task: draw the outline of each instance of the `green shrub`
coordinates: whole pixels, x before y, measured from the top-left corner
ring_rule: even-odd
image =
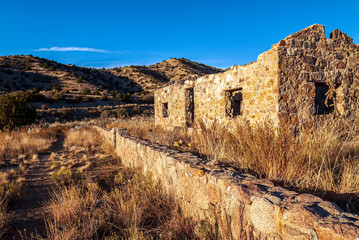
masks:
[[[134,114],[141,114],[142,112],[141,108],[139,107],[141,106],[134,106],[132,110]]]
[[[82,92],[83,95],[87,95],[92,93],[91,92],[89,88],[83,88],[81,92]]]
[[[21,91],[17,92],[6,94],[0,96],[0,129],[7,129],[11,130],[19,126],[30,124],[34,122],[36,118],[36,110],[29,107],[25,104],[29,101],[32,96],[32,93],[25,93]]]
[[[101,118],[126,118],[130,116],[130,115],[127,109],[123,108],[117,108],[119,109],[110,110],[106,110],[101,113]]]
[[[131,97],[130,93],[119,93],[116,95],[117,96],[115,97],[121,101],[126,102],[130,102],[132,101],[132,97]]]
[[[108,96],[106,94],[102,94],[101,97],[102,102],[103,101],[107,101],[108,100]]]

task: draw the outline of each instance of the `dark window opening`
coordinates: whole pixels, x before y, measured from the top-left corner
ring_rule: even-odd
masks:
[[[237,116],[241,115],[242,99],[242,94],[241,89],[237,89],[239,90],[230,90],[225,92],[226,102],[226,115],[229,117],[234,118]]]
[[[194,93],[193,88],[191,88],[185,90],[185,112],[186,124],[188,127],[192,126],[192,125],[194,121]]]
[[[162,103],[162,116],[163,118],[167,118],[168,116],[168,103]]]
[[[316,115],[324,115],[329,114],[334,112],[334,100],[332,100],[336,97],[334,95],[333,98],[328,98],[327,100],[327,94],[329,90],[329,86],[327,84],[323,83],[315,83],[315,107]]]

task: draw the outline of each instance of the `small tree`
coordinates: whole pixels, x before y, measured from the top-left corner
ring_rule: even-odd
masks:
[[[6,94],[0,96],[0,129],[2,130],[7,129],[11,130],[19,126],[33,123],[36,118],[36,110],[28,107],[26,103],[29,99],[29,94],[21,91],[17,92]]]

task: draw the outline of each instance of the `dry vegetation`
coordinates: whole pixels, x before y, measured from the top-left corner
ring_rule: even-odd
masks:
[[[90,128],[74,128],[67,132],[64,143],[65,149],[62,153],[52,154],[52,163],[48,166],[53,170],[51,177],[55,185],[50,198],[45,205],[50,217],[46,221],[48,239],[175,239],[195,239],[193,232],[193,223],[181,216],[175,201],[170,196],[163,192],[160,186],[152,181],[151,176],[143,176],[138,169],[125,168],[120,164],[120,160],[113,156],[113,148],[107,143],[102,143],[98,133]]]
[[[24,157],[43,151],[49,148],[54,140],[54,135],[56,135],[57,129],[34,128],[29,130],[23,129],[17,131],[3,132],[0,133],[0,160],[3,164],[5,160],[7,160],[18,157],[20,155],[24,155]]]
[[[5,233],[12,218],[11,214],[7,213],[8,206],[16,202],[22,193],[22,187],[25,180],[24,176],[23,176],[26,171],[24,158],[32,156],[31,161],[37,161],[37,154],[49,148],[54,140],[54,137],[58,130],[56,129],[50,129],[37,127],[28,130],[24,129],[8,132],[8,131],[0,133],[0,159],[1,163],[0,178],[0,237]]]
[[[277,131],[269,123],[253,128],[246,122],[240,122],[234,127],[232,132],[216,123],[207,128],[202,124],[198,124],[197,130],[189,137],[184,131],[168,132],[155,127],[152,119],[143,120],[139,119],[123,120],[108,124],[107,127],[126,127],[131,135],[186,151],[191,151],[204,157],[211,161],[232,166],[241,171],[253,174],[262,178],[266,178],[298,191],[311,192],[322,197],[337,202],[345,211],[357,212],[359,205],[359,124],[351,120],[326,118],[317,120],[310,123],[299,134],[295,134],[287,128],[282,128]]]

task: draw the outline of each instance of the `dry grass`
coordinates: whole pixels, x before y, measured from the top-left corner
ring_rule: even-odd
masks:
[[[84,162],[72,168],[63,167],[53,172],[52,177],[57,187],[53,189],[50,199],[46,203],[46,208],[51,218],[46,220],[47,232],[47,238],[52,239],[176,239],[194,239],[192,222],[182,217],[174,200],[168,195],[163,192],[160,186],[152,181],[151,177],[142,175],[138,169],[126,168],[119,164],[119,159],[112,156],[113,148],[106,143],[101,143],[91,128],[78,128],[68,131],[65,141],[66,150],[64,159],[72,159],[78,155]],[[91,153],[84,158],[82,153],[75,153],[74,149],[91,149]],[[53,162],[61,156],[53,154]],[[107,148],[107,153],[102,151]],[[81,178],[77,177],[81,174]]]
[[[27,130],[24,129],[15,131],[7,132],[0,132],[0,161],[9,160],[7,159],[15,158],[21,155],[27,156],[38,153],[45,150],[49,148],[53,142],[57,129],[36,128],[31,129]]]
[[[17,173],[12,171],[4,172],[0,171],[0,237],[4,234],[6,233],[8,226],[11,221],[12,217],[12,215],[7,212],[8,205],[11,204],[20,196],[23,183],[25,179],[22,177],[18,177]]]
[[[75,128],[71,129],[67,132],[64,144],[64,147],[68,148],[73,147],[78,147],[83,148],[87,151],[99,145],[101,141],[99,140],[101,139],[97,131],[91,128]]]
[[[137,239],[137,237],[145,237],[142,239],[157,239],[161,237],[165,239],[176,239],[180,235],[185,235],[190,239],[194,239],[192,231],[193,227],[189,220],[184,219],[178,212],[177,207],[173,199],[164,194],[159,186],[153,183],[150,177],[141,175],[138,171],[124,168],[115,178],[115,182],[110,191],[106,191],[97,184],[89,181],[80,185],[72,185],[53,192],[50,199],[47,203],[47,210],[53,218],[47,220],[48,239],[103,239],[112,237],[114,239]]]
[[[206,127],[202,124],[198,124],[196,131],[188,138],[184,130],[177,130],[177,132],[168,132],[155,127],[152,119],[136,120],[123,120],[107,125],[107,127],[122,127],[127,128],[130,134],[137,137],[184,150],[189,150],[206,158],[211,161],[232,166],[244,172],[254,174],[262,178],[266,178],[301,191],[311,192],[330,200],[335,201],[348,211],[357,211],[359,195],[359,124],[351,120],[322,118],[308,123],[307,127],[297,134],[285,127],[275,131],[273,126],[268,123],[252,128],[247,122],[238,122],[231,131],[216,123]],[[349,204],[341,204],[341,202],[353,201]]]
[[[183,145],[190,142],[190,139],[185,129],[177,128],[171,131],[167,131],[157,126],[155,126],[153,117],[136,117],[128,119],[123,119],[104,124],[104,127],[109,128],[126,128],[130,135],[153,142],[160,144],[172,146],[176,143],[181,141]]]
[[[282,181],[289,185],[305,189],[332,191],[339,193],[359,193],[358,175],[359,171],[359,140],[356,129],[345,120],[320,120],[316,125],[304,130],[297,136],[290,130],[282,128],[275,132],[269,123],[252,129],[247,123],[239,123],[232,134],[217,124],[213,124],[210,128],[206,129],[201,124],[201,130],[195,134],[193,140],[195,148],[201,153],[209,156],[216,161],[233,164],[240,168],[271,180]]]

